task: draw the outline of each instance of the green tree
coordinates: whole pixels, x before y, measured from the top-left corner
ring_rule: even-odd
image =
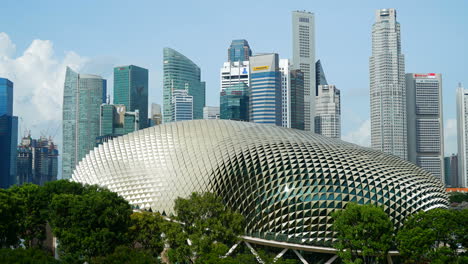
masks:
[[[332,214],[333,221],[333,227],[337,234],[338,242],[333,246],[339,250],[338,254],[345,263],[372,263],[376,261],[383,262],[393,242],[393,225],[387,214],[379,207],[370,204],[366,205],[358,205],[354,203],[348,203],[345,209],[337,211]]]
[[[164,248],[164,243],[162,237],[162,232],[163,224],[165,221],[159,213],[145,212],[135,212],[130,216],[132,224],[130,228],[129,227],[130,238],[133,242],[133,246],[136,248],[140,247],[145,250],[149,251],[153,256],[157,256],[161,253]]]
[[[21,224],[19,220],[22,215],[21,201],[19,197],[15,194],[2,189],[0,189],[0,248],[13,246],[14,247],[19,246],[19,237],[21,230]]]
[[[53,196],[50,206],[50,223],[53,232],[57,237],[60,242],[59,247],[62,255],[67,255],[71,258],[88,260],[92,257],[108,255],[114,251],[115,247],[129,242],[128,235],[128,229],[131,223],[130,216],[132,212],[129,204],[121,197],[116,194],[105,189],[92,187],[87,189],[82,195],[72,194],[59,194]]]
[[[147,251],[139,250],[134,248],[130,248],[126,246],[118,246],[113,253],[106,256],[95,257],[91,262],[93,264],[156,264],[161,263],[158,258],[154,257],[152,254]]]
[[[32,248],[26,249],[19,248],[17,249],[0,249],[0,263],[5,264],[35,264],[58,264],[59,262],[45,252],[36,248]]]
[[[26,184],[24,185],[11,187],[8,191],[19,198],[21,202],[21,215],[18,219],[21,227],[20,237],[25,240],[23,244],[27,247],[31,247],[35,245],[41,246],[43,241],[46,237],[46,226],[48,214],[48,202],[43,195],[44,193],[39,185],[32,184]]]
[[[412,216],[405,222],[404,227],[397,233],[397,247],[406,263],[425,263],[429,262],[438,263],[447,263],[451,262],[456,263],[461,256],[458,255],[457,250],[459,245],[466,247],[468,234],[468,210],[463,210],[459,211],[442,209],[435,209],[426,212],[422,211]]]
[[[452,203],[457,203],[468,202],[468,193],[456,192],[450,192],[449,195],[449,201]]]
[[[227,252],[230,246],[237,242],[244,229],[244,219],[242,215],[224,206],[220,198],[211,193],[192,193],[188,199],[176,198],[174,209],[176,216],[174,217],[177,222],[168,222],[165,226],[165,232],[166,240],[170,247],[167,253],[171,262],[192,263],[205,263],[215,255],[219,258]]]

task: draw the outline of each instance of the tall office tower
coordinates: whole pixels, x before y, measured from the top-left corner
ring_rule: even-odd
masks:
[[[269,54],[263,54],[252,56],[250,58],[251,85],[250,88],[250,121],[256,123],[273,124],[278,126],[282,125],[281,81],[281,77],[279,69],[279,63],[278,54],[274,53]]]
[[[249,86],[245,83],[241,82],[225,88],[221,91],[220,96],[220,119],[234,120],[241,121],[249,121]]]
[[[193,97],[193,119],[203,119],[203,108],[205,105],[205,82],[201,82],[201,77],[200,68],[188,58],[171,48],[164,48],[163,53],[164,58],[163,61],[163,70],[164,74],[163,83],[163,117],[164,123],[174,121],[173,106],[172,104],[173,100],[173,95],[172,91],[179,90],[187,90],[189,95]]]
[[[405,74],[404,56],[401,52],[400,29],[400,25],[396,20],[396,13],[395,9],[382,9],[376,11],[376,21],[373,25],[372,30],[372,55],[370,58],[370,84],[371,128],[371,142],[372,148],[397,156],[403,159],[407,159],[407,140],[406,117]]]
[[[220,71],[221,78],[220,83],[221,81],[221,93],[225,89],[239,83],[243,83],[250,87],[250,74],[249,61],[240,61],[236,62],[224,62],[223,66]]]
[[[95,141],[100,132],[100,108],[101,104],[105,103],[107,91],[106,90],[107,85],[106,80],[99,76],[87,74],[80,74],[67,67],[64,86],[63,113],[63,137],[62,160],[62,179],[70,179],[75,167],[82,158],[91,150],[95,147]]]
[[[426,74],[420,74],[406,73],[406,109],[407,131],[407,150],[408,160],[422,168],[432,173],[433,176],[443,181],[445,180],[444,173],[444,147],[443,124],[442,99],[442,81],[441,74],[430,73]]]
[[[18,184],[31,183],[39,185],[43,185],[47,182],[53,181],[57,179],[58,169],[58,152],[57,147],[50,138],[41,137],[37,140],[33,139],[29,135],[22,138],[20,145],[18,146],[17,167]]]
[[[193,116],[194,114],[193,110],[194,106],[194,97],[188,94],[188,90],[182,89],[179,90],[173,90],[172,93],[172,113],[173,115],[172,120],[173,122],[189,120],[193,120]]]
[[[137,109],[140,114],[139,128],[142,129],[147,127],[148,109],[148,70],[134,65],[130,65],[126,66],[114,67],[114,98],[113,103],[117,105],[125,105],[127,112],[135,112]]]
[[[151,105],[151,113],[150,122],[151,122],[150,126],[153,126],[162,124],[162,118],[161,105],[153,103]]]
[[[316,96],[318,96],[318,86],[321,85],[328,85],[328,83],[326,79],[326,76],[324,71],[320,60],[317,60],[316,64],[315,62],[316,76],[316,88],[315,93],[316,91]]]
[[[250,56],[252,56],[252,52],[248,43],[247,40],[241,39],[239,40],[233,40],[229,48],[228,49],[228,61],[231,62],[237,62],[248,61]]]
[[[205,106],[203,110],[203,119],[220,119],[220,107],[210,106]]]
[[[281,84],[282,106],[282,126],[291,128],[291,108],[290,110],[291,104],[291,82],[290,78],[291,64],[289,59],[279,59],[279,66],[281,77]]]
[[[127,134],[136,131],[140,128],[140,114],[138,109],[132,112],[127,111],[126,106],[122,104],[102,104],[100,110],[100,128],[99,137],[97,137],[97,142],[100,143],[102,138],[106,139],[113,138]],[[144,120],[147,121],[146,117]]]
[[[444,165],[445,183],[446,187],[459,187],[458,176],[458,156],[455,154],[450,155],[452,156],[446,157],[444,159]]]
[[[17,151],[16,149],[18,133],[18,117],[13,116],[13,83],[9,80],[5,78],[0,78],[0,151],[1,155],[0,162],[0,188],[7,188],[17,183],[16,170],[16,159]]]
[[[291,70],[290,73],[290,113],[289,118],[290,116],[290,127],[297,129],[304,130],[304,75],[301,70]]]
[[[458,155],[458,181],[459,187],[468,188],[468,179],[467,175],[468,163],[468,125],[468,90],[465,90],[460,83],[457,89],[456,101],[457,113],[457,133]]]
[[[296,69],[300,69],[304,75],[304,112],[305,130],[310,131],[314,131],[315,101],[314,91],[316,87],[315,52],[315,29],[314,14],[306,11],[293,11],[292,16],[293,48],[293,64]]]
[[[316,106],[315,129],[315,133],[323,135],[332,138],[341,138],[341,117],[340,94],[340,90],[333,85],[319,85],[318,95],[316,98]]]

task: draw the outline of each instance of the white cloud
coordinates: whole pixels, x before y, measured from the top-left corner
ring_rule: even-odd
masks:
[[[98,60],[81,56],[72,51],[67,51],[62,58],[57,58],[54,53],[53,43],[49,40],[33,40],[29,47],[19,57],[14,57],[15,50],[15,46],[6,33],[0,33],[0,77],[7,78],[14,82],[14,114],[20,117],[19,135],[23,135],[25,129],[32,130],[33,137],[38,137],[43,131],[46,136],[50,135],[56,136],[55,140],[60,145],[61,138],[59,138],[61,131],[63,88],[66,66],[69,66],[75,70],[80,71],[85,68],[96,70],[96,68],[107,69],[97,73],[111,72],[113,64],[109,60],[103,63]],[[93,67],[94,64],[99,65]]]
[[[369,119],[362,122],[357,129],[348,133],[342,137],[342,140],[357,144],[362,146],[369,147],[370,145],[371,132],[370,129],[370,121]]]
[[[450,155],[453,153],[457,153],[457,124],[456,119],[449,119],[445,121],[444,130],[444,137],[445,147],[444,151],[446,155]]]

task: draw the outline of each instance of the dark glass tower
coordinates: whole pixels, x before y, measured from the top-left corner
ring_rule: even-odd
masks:
[[[0,151],[1,155],[0,162],[0,188],[7,188],[17,183],[16,170],[16,149],[18,133],[18,118],[13,115],[13,83],[9,80],[4,78],[0,78]]]
[[[326,79],[325,73],[324,71],[320,60],[318,60],[315,65],[316,71],[316,86],[315,93],[316,91],[316,96],[318,96],[318,86],[321,85],[328,85],[328,83]]]
[[[193,97],[193,119],[203,119],[203,108],[205,105],[205,82],[201,82],[201,72],[199,67],[189,59],[175,50],[170,48],[164,48],[163,53],[164,58],[163,61],[163,70],[164,74],[163,85],[163,119],[165,123],[174,121],[173,108],[173,91],[178,90],[188,90],[188,95]]]
[[[239,40],[233,40],[229,48],[228,49],[228,61],[232,62],[237,61],[248,61],[250,56],[252,56],[252,52],[248,43],[247,40],[241,39]]]
[[[4,78],[0,78],[0,116],[4,115],[8,115],[12,116],[13,114],[13,83],[9,80]]]
[[[291,128],[303,130],[305,126],[304,121],[304,75],[301,70],[290,70],[290,80],[291,86],[290,84],[291,109],[290,107],[291,115]]]
[[[126,66],[114,67],[114,104],[120,104],[125,105],[126,111],[133,112],[138,109],[140,117],[139,125],[140,129],[146,128],[148,125],[147,121],[148,117],[148,70],[134,65],[130,65]]]
[[[224,89],[221,93],[220,98],[220,119],[225,119],[241,121],[249,121],[249,87],[245,83],[241,82]]]

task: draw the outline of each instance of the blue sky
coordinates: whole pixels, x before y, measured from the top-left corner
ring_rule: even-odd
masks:
[[[202,77],[207,83],[207,105],[219,105],[219,70],[227,56],[227,49],[232,39],[248,39],[253,52],[278,52],[281,58],[291,58],[291,10],[307,10],[316,14],[316,58],[321,60],[329,83],[334,84],[342,91],[342,133],[344,139],[364,145],[369,144],[369,78],[368,59],[371,53],[371,27],[374,21],[374,10],[381,8],[396,8],[402,32],[402,48],[406,62],[406,72],[434,72],[443,74],[443,91],[444,117],[446,125],[446,153],[455,152],[455,90],[459,81],[468,86],[468,54],[467,50],[468,36],[468,1],[379,1],[373,0],[343,1],[136,1],[115,0],[111,1],[19,1],[2,1],[2,17],[0,21],[0,30],[6,37],[0,38],[0,59],[3,51],[4,60],[0,60],[0,75],[15,80],[15,114],[24,116],[23,127],[46,133],[60,128],[59,115],[42,122],[39,118],[31,116],[34,110],[28,110],[28,104],[37,104],[37,110],[48,106],[47,100],[35,98],[46,94],[56,107],[50,110],[55,112],[61,103],[60,90],[65,64],[75,64],[81,72],[99,74],[108,79],[112,89],[112,66],[133,64],[150,69],[150,102],[162,103],[162,47],[172,47],[190,58],[202,68]],[[37,75],[35,84],[18,79]]]

